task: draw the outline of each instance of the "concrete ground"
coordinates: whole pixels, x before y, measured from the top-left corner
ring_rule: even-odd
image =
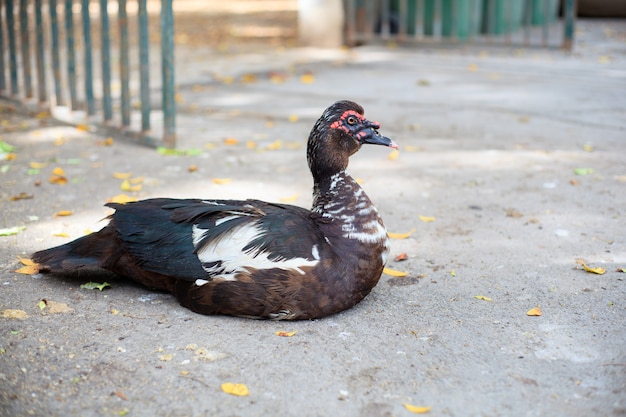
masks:
[[[198,48],[178,50],[179,109],[178,124],[179,147],[188,155],[168,155],[93,131],[86,126],[72,127],[43,115],[27,114],[10,102],[1,101],[1,140],[15,146],[15,159],[0,161],[0,229],[20,227],[18,234],[0,237],[0,416],[413,416],[404,404],[430,408],[432,416],[626,416],[626,288],[622,268],[626,268],[626,34],[625,22],[580,22],[575,54],[531,49],[437,49],[370,47],[334,52],[293,49],[227,53]],[[141,190],[124,192],[135,198],[159,197],[259,198],[309,206],[311,183],[305,160],[305,141],[314,120],[334,101],[345,98],[357,101],[402,148],[396,159],[384,148],[369,146],[353,157],[350,168],[382,213],[389,231],[401,233],[416,229],[408,239],[393,239],[390,268],[409,273],[405,278],[385,275],[364,302],[345,312],[321,320],[285,323],[197,315],[179,306],[174,298],[104,274],[69,277],[18,274],[18,257],[82,236],[86,229],[97,230],[109,211],[101,205],[123,191],[115,172],[143,178]],[[241,398],[222,392],[221,383],[245,383],[250,394]],[[48,182],[55,167],[61,167],[68,181],[64,186]],[[111,283],[102,291],[79,287],[88,281]],[[586,272],[580,263],[607,270],[603,275]],[[526,312],[540,305],[542,316],[529,316]],[[277,337],[276,331],[298,332],[291,337]],[[61,211],[73,211],[71,216],[54,215]],[[404,252],[408,260],[392,260]]]

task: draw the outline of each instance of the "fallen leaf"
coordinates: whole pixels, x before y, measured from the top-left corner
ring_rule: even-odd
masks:
[[[424,414],[430,412],[431,408],[430,406],[417,406],[406,403],[403,403],[404,407],[409,411],[416,414]]]
[[[408,259],[408,255],[406,253],[402,253],[398,255],[394,258],[394,261],[398,262],[400,261],[404,261]]]
[[[450,274],[452,277],[456,277],[456,272],[455,270],[452,270],[451,269]]]
[[[245,384],[237,383],[223,383],[221,386],[222,391],[228,394],[229,394],[237,396],[247,396],[249,395],[249,391],[246,385]]]
[[[574,174],[577,175],[582,176],[591,174],[595,171],[591,168],[578,168],[574,169]]]
[[[103,289],[107,287],[111,287],[110,283],[105,282],[101,283],[92,282],[88,282],[80,285],[80,288],[87,289],[97,289],[101,291],[103,291]]]
[[[419,220],[423,221],[424,222],[433,222],[437,219],[434,217],[428,216],[418,215]]]
[[[280,198],[279,200],[280,202],[289,203],[293,202],[297,200],[299,196],[299,194],[293,194],[293,195],[286,197]]]
[[[6,153],[11,152],[15,150],[15,147],[2,140],[0,140],[0,151],[4,153]]]
[[[24,319],[28,318],[28,314],[24,311],[22,310],[10,309],[6,309],[2,311],[2,317],[4,318],[17,319]]]
[[[218,185],[223,185],[231,183],[233,181],[229,178],[215,178],[211,181],[215,184]]]
[[[582,265],[585,271],[592,273],[601,275],[605,273],[606,271],[605,269],[600,267],[592,268],[588,267],[584,262]]]
[[[35,169],[41,169],[45,168],[48,164],[47,163],[31,162],[30,161],[29,166],[30,168]]]
[[[194,164],[191,165],[187,168],[188,172],[192,173],[197,171],[198,169],[198,167]]]
[[[477,72],[478,70],[478,65],[473,63],[472,63],[467,66],[467,70],[471,72]]]
[[[480,300],[488,301],[492,301],[494,300],[490,298],[485,296],[480,295],[477,295],[473,297]]]
[[[65,303],[57,302],[50,300],[46,301],[48,309],[47,312],[50,314],[57,314],[68,313],[74,311],[73,309],[66,304]]]
[[[626,268],[622,267],[618,268],[617,267],[616,272],[622,273],[626,273]]]
[[[306,84],[310,84],[314,83],[315,79],[315,76],[311,73],[305,73],[300,76],[300,82]]]
[[[173,358],[173,354],[162,354],[164,355],[160,355],[159,358],[162,361],[171,361]]]
[[[276,335],[282,337],[290,337],[294,336],[297,332],[297,331],[288,332],[284,331],[279,331],[275,332]]]
[[[32,194],[28,194],[24,192],[21,192],[21,193],[10,197],[10,201],[15,201],[27,199],[32,199],[34,196]]]
[[[395,270],[390,268],[384,268],[383,271],[383,273],[394,277],[405,277],[409,274],[407,272]]]
[[[38,273],[39,271],[39,266],[37,265],[28,265],[21,267],[14,271],[16,273],[28,275],[32,275]]]
[[[86,124],[78,124],[76,127],[76,129],[83,132],[87,132],[90,131],[90,126]]]
[[[15,235],[26,229],[26,227],[24,226],[14,226],[16,227],[4,228],[0,229],[0,236],[10,236]]]
[[[114,393],[115,395],[124,400],[128,400],[124,393],[119,390],[116,390]]]
[[[51,175],[49,179],[49,182],[53,184],[63,185],[67,184],[68,181],[62,168],[58,167],[57,167],[55,168],[54,168]]]
[[[594,149],[592,145],[588,144],[584,144],[583,146],[583,150],[587,152],[592,152]]]
[[[388,237],[394,239],[405,239],[411,236],[411,235],[417,230],[414,228],[409,231],[405,233],[399,233],[387,232]]]
[[[527,316],[541,316],[542,314],[542,312],[540,307],[539,305],[536,307],[531,309],[526,312]]]
[[[388,154],[388,159],[391,160],[397,160],[399,156],[399,150],[397,149],[395,149]]]
[[[241,82],[245,84],[253,83],[257,81],[257,78],[255,74],[250,73],[246,73],[241,76]]]
[[[11,161],[16,159],[17,158],[17,154],[13,153],[6,153],[4,159],[7,161]]]
[[[73,213],[73,211],[69,210],[62,210],[57,212],[53,215],[56,217],[60,217],[71,216]]]
[[[278,150],[282,148],[282,142],[281,140],[277,140],[273,142],[265,147],[264,149],[269,150]]]
[[[128,181],[132,184],[134,185],[143,183],[144,178],[142,175],[141,177],[129,178]]]
[[[114,178],[119,179],[128,179],[132,176],[132,172],[114,172],[113,175]]]
[[[523,216],[523,214],[513,208],[507,208],[505,211],[507,217],[518,218],[524,217]]]
[[[120,194],[115,196],[108,200],[106,201],[109,202],[121,204],[126,204],[130,202],[135,202],[138,200],[125,194]]]
[[[37,304],[40,310],[44,310],[47,306],[47,301],[44,299]]]
[[[114,143],[114,139],[111,137],[107,137],[106,139],[102,140],[98,140],[96,143],[96,145],[101,146],[112,146]]]
[[[225,139],[224,140],[224,144],[227,145],[234,145],[238,144],[239,141],[235,138],[233,137],[229,137]]]
[[[246,141],[246,148],[251,149],[253,149],[257,147],[257,146],[256,142],[252,141],[248,140],[250,141]]]
[[[125,179],[120,186],[121,191],[133,192],[137,192],[141,190],[142,188],[142,184],[140,184],[132,185],[129,179]]]
[[[58,232],[51,234],[55,237],[69,238],[71,236],[66,232]]]
[[[295,123],[296,122],[299,120],[299,116],[296,114],[290,114],[288,118],[289,122]]]

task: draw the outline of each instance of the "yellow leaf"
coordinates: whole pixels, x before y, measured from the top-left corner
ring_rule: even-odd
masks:
[[[120,187],[122,191],[135,192],[139,191],[143,188],[141,184],[133,185],[132,186],[130,180],[126,179],[127,180],[124,180],[120,186]]]
[[[391,160],[397,160],[399,156],[399,151],[398,149],[394,149],[391,153],[388,154],[388,159]]]
[[[540,306],[538,306],[536,307],[531,309],[526,312],[527,316],[541,316],[542,314],[542,312]]]
[[[418,215],[419,220],[423,221],[424,222],[433,222],[437,219],[434,217],[428,216]]]
[[[408,232],[404,233],[398,233],[388,232],[387,234],[389,238],[396,239],[405,239],[411,236],[416,230],[415,227]]]
[[[252,141],[247,141],[246,143],[246,147],[249,149],[253,149],[257,147],[257,146],[256,142]]]
[[[128,179],[132,176],[132,172],[114,172],[113,175],[114,178],[119,179]]]
[[[32,265],[28,265],[21,267],[14,271],[16,273],[30,275],[35,274],[39,272],[39,266],[36,264]]]
[[[76,127],[77,130],[85,132],[88,132],[90,129],[89,125],[85,124],[78,124]]]
[[[490,298],[485,296],[480,295],[477,295],[473,297],[480,300],[488,301],[492,301],[494,300]]]
[[[592,152],[593,150],[593,146],[589,144],[584,144],[583,146],[583,150],[587,152]]]
[[[56,232],[58,233],[53,233],[53,236],[58,237],[68,238],[71,236],[68,233],[64,232]]]
[[[309,73],[304,73],[306,74],[302,74],[300,78],[300,82],[306,84],[312,84],[315,80],[315,78],[313,74]]]
[[[73,214],[73,211],[69,210],[62,210],[57,212],[53,215],[56,217],[60,217],[69,216]]]
[[[68,181],[62,168],[61,167],[58,167],[54,168],[51,175],[49,179],[49,182],[53,184],[57,184],[62,185],[67,184]]]
[[[64,144],[65,142],[65,138],[61,136],[58,136],[53,143],[56,146],[60,146]]]
[[[288,203],[293,202],[297,200],[299,196],[299,194],[294,194],[290,196],[282,198],[279,199],[280,202]]]
[[[31,259],[27,258],[23,258],[19,256],[17,256],[17,257],[22,265],[29,266],[38,265]]]
[[[10,161],[15,160],[17,158],[17,154],[13,153],[7,153],[5,157],[5,160]]]
[[[137,184],[141,184],[143,182],[144,178],[143,175],[142,177],[138,177],[132,178],[129,179],[130,184],[136,185]]]
[[[268,150],[277,150],[281,149],[282,145],[282,141],[281,140],[277,140],[272,143],[266,146],[265,149]]]
[[[451,269],[450,274],[452,277],[456,277],[456,272],[455,270],[452,270]]]
[[[237,383],[223,383],[221,386],[222,391],[228,394],[229,394],[237,396],[247,396],[249,395],[249,391],[246,385],[245,384]]]
[[[297,331],[288,332],[284,331],[279,331],[275,332],[276,335],[282,337],[290,337],[294,336],[297,332]]]
[[[584,262],[582,265],[585,271],[601,275],[605,273],[606,271],[605,269],[600,267],[592,268],[588,267]]]
[[[223,185],[231,183],[232,180],[229,178],[214,178],[213,181],[213,183],[219,185]]]
[[[249,73],[242,75],[241,80],[241,82],[245,84],[249,83],[253,83],[256,82],[257,78],[255,74]]]
[[[47,165],[47,163],[31,162],[29,164],[30,168],[35,169],[42,169],[46,167]]]
[[[176,93],[174,97],[174,99],[177,104],[181,104],[185,102],[184,98],[180,93]]]
[[[224,140],[224,144],[227,145],[235,145],[239,142],[238,141],[236,138],[232,137],[229,137],[225,139]]]
[[[192,173],[197,171],[198,169],[198,167],[194,164],[191,165],[187,168],[188,172]]]
[[[297,114],[290,114],[288,118],[289,121],[293,123],[298,121],[299,117]]]
[[[162,354],[164,355],[160,355],[159,358],[162,361],[171,361],[173,358],[173,354]]]
[[[395,277],[405,277],[409,274],[406,272],[395,270],[388,268],[384,268],[382,272],[386,274]]]
[[[22,310],[10,309],[6,309],[2,311],[2,317],[4,318],[17,319],[24,319],[28,318],[28,314],[24,311]]]
[[[125,204],[131,202],[137,202],[136,198],[131,197],[125,194],[120,194],[113,197],[106,202],[109,202],[121,204]]]
[[[423,414],[427,413],[431,410],[431,406],[417,406],[406,403],[403,403],[404,407],[409,411],[416,414]]]
[[[473,63],[471,64],[469,64],[467,68],[469,72],[474,72],[478,71],[478,65]]]

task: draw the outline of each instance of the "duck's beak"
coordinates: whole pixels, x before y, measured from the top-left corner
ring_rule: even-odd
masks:
[[[376,122],[369,122],[369,120],[364,129],[363,129],[358,132],[358,136],[361,143],[366,144],[371,144],[387,146],[396,149],[398,148],[398,145],[391,139],[380,134],[378,131],[380,124]]]

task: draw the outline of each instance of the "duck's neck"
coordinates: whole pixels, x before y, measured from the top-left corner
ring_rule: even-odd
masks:
[[[388,248],[387,233],[379,213],[358,183],[345,171],[342,171],[315,183],[314,190],[312,212],[319,216],[321,229],[326,229],[325,224],[334,230],[326,235],[331,244],[335,244],[332,237],[346,238],[353,242],[357,241],[364,247],[384,245],[384,249],[382,255],[384,264]]]

